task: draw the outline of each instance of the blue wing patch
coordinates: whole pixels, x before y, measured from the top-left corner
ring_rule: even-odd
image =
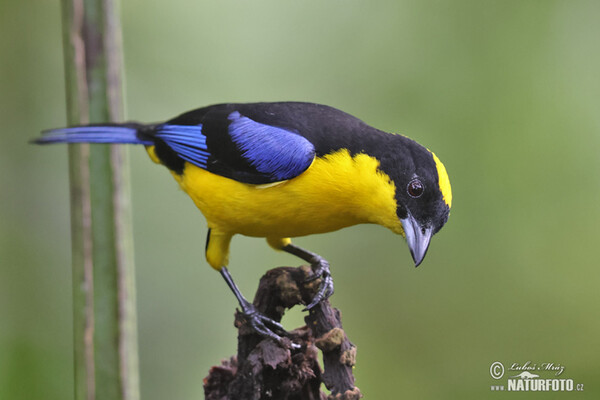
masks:
[[[191,163],[204,169],[207,169],[207,162],[209,155],[206,143],[206,138],[202,133],[202,125],[177,125],[165,124],[158,128],[156,136],[162,140],[183,159]]]
[[[238,145],[242,152],[242,156],[246,159],[261,173],[270,175],[277,181],[287,180],[297,176],[306,170],[311,164],[315,155],[314,145],[305,138],[288,130],[256,122],[249,118],[243,116],[236,111],[229,114],[228,118],[231,122],[229,126],[229,134],[233,141]]]
[[[155,136],[162,141],[182,159],[203,169],[244,182],[257,183],[264,183],[288,180],[304,172],[311,164],[315,156],[314,146],[306,138],[288,130],[256,122],[235,111],[228,115],[229,124],[226,131],[232,141],[219,141],[220,145],[225,145],[229,142],[229,150],[224,152],[222,148],[210,150],[207,141],[207,134],[213,142],[219,138],[218,130],[212,129],[208,132],[203,133],[203,124],[190,125],[164,124],[157,127]],[[252,168],[254,172],[241,169],[238,161],[241,156]],[[210,157],[211,165],[207,166]],[[236,148],[231,148],[232,143]]]

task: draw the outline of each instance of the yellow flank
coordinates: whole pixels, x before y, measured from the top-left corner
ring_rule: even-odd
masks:
[[[448,175],[444,165],[432,151],[431,153],[433,156],[436,166],[438,174],[438,184],[444,200],[448,207],[451,207],[452,199],[452,194],[451,187]]]
[[[157,156],[155,152],[155,146],[151,145],[153,146],[145,146],[145,148],[148,154],[152,161],[158,164],[161,164],[161,162],[159,158]]]
[[[276,248],[281,245],[280,239],[332,231],[359,223],[375,223],[385,226],[397,233],[403,234],[401,225],[396,214],[395,188],[388,176],[378,170],[379,161],[365,154],[360,154],[353,157],[345,149],[316,159],[309,169],[297,177],[271,187],[246,184],[211,173],[186,162],[183,175],[173,174],[183,190],[187,192],[205,216],[209,227],[215,232],[270,238],[269,243]]]

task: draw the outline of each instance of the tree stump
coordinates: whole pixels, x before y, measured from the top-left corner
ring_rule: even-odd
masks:
[[[221,365],[212,367],[204,382],[205,400],[264,400],[268,399],[285,400],[355,400],[362,397],[358,388],[354,386],[353,367],[355,363],[356,348],[348,339],[342,327],[340,311],[330,306],[329,301],[325,300],[310,310],[305,318],[306,325],[290,332],[289,338],[284,338],[285,346],[257,334],[248,327],[242,313],[236,311],[235,324],[238,330],[238,346],[237,355],[223,361]],[[261,278],[253,303],[259,312],[279,322],[286,310],[296,305],[310,303],[322,280],[306,281],[313,272],[309,266],[295,267],[281,267],[270,270]],[[323,353],[323,372],[318,361],[318,349]],[[320,390],[321,382],[332,392],[329,396]],[[301,346],[297,349],[291,347],[291,341]]]

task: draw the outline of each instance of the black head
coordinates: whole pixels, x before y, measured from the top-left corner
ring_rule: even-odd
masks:
[[[394,182],[396,187],[397,214],[402,224],[404,235],[406,239],[416,266],[420,264],[425,256],[432,236],[442,228],[448,219],[452,198],[451,187],[445,167],[435,155],[424,147],[406,137],[398,136],[398,140],[401,141],[402,147],[398,152],[387,161],[386,170]],[[394,166],[389,164],[394,162]]]

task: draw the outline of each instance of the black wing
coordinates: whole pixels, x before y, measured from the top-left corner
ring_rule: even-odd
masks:
[[[191,111],[162,124],[154,126],[153,136],[155,140],[157,156],[169,167],[179,173],[183,172],[185,161],[216,174],[247,183],[258,184],[271,183],[290,179],[304,172],[311,164],[315,156],[315,148],[308,139],[291,129],[256,121],[247,115],[249,110],[244,110],[246,105],[223,104]]]

